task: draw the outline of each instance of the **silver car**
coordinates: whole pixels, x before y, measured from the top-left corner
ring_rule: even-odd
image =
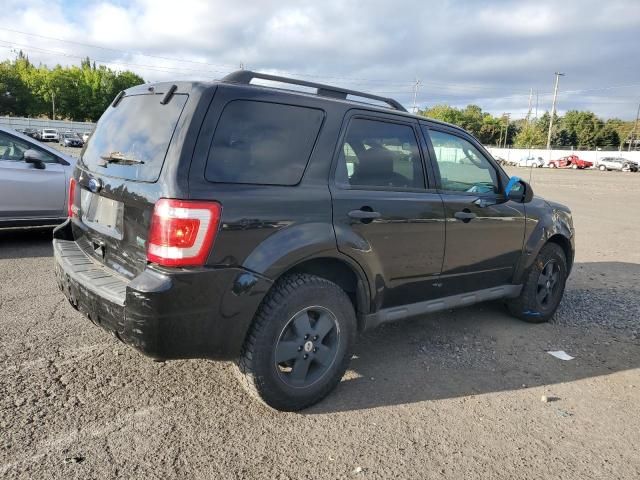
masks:
[[[604,157],[598,160],[597,167],[602,171],[608,171],[613,170],[638,172],[638,165],[636,162],[620,157]]]
[[[0,228],[4,227],[46,225],[55,225],[67,218],[67,199],[69,182],[75,165],[75,159],[11,129],[0,126]]]

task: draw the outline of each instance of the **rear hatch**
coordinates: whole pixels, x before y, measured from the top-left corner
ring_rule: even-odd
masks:
[[[130,279],[138,275],[146,266],[146,243],[154,205],[158,198],[171,195],[174,184],[159,180],[164,167],[179,161],[182,146],[175,140],[180,130],[188,128],[185,110],[190,95],[183,93],[175,93],[176,87],[169,85],[165,88],[151,87],[135,89],[134,94],[120,95],[103,114],[82,153],[75,176],[77,183],[73,194],[74,238],[80,247],[97,261]]]

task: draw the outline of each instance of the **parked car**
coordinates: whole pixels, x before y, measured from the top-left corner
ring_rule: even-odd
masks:
[[[569,155],[556,160],[553,160],[548,163],[549,168],[564,168],[581,169],[590,168],[594,165],[592,162],[581,159],[576,155]]]
[[[598,160],[597,167],[602,171],[608,171],[612,170],[638,172],[638,164],[630,160],[620,157],[605,157]]]
[[[539,168],[543,167],[545,163],[542,157],[536,157],[530,156],[528,157],[524,157],[519,160],[516,166],[522,167],[526,167]]]
[[[39,140],[44,141],[42,142],[53,141],[58,141],[59,139],[59,135],[57,130],[55,129],[45,129],[47,128],[40,130]]]
[[[66,147],[81,147],[85,144],[80,137],[76,133],[72,132],[64,132],[59,135],[60,139],[59,140],[59,144]]]
[[[23,133],[28,136],[32,138],[37,139],[39,138],[39,134],[37,129],[31,128],[26,128]]]
[[[569,208],[534,196],[531,186],[517,177],[509,177],[475,138],[461,128],[408,113],[397,101],[365,93],[243,70],[215,82],[176,82],[137,86],[120,93],[102,116],[79,161],[70,186],[69,219],[53,232],[56,280],[69,301],[95,323],[147,355],[160,359],[189,358],[235,359],[248,389],[272,408],[296,411],[318,402],[337,385],[348,366],[356,333],[409,317],[493,299],[504,299],[513,316],[535,323],[549,320],[560,302],[574,258],[574,229]],[[313,94],[251,84],[254,78],[315,89]],[[388,108],[363,102],[383,102]]]
[[[0,126],[0,228],[6,227],[59,224],[67,218],[67,202],[68,186],[75,163],[74,159],[29,137],[14,130]]]

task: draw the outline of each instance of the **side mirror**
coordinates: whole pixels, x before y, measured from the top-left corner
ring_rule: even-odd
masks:
[[[40,169],[45,169],[46,167],[45,160],[46,162],[47,158],[43,153],[38,150],[34,149],[29,149],[24,152],[24,162],[33,164],[35,168]]]
[[[531,185],[526,182],[520,178],[516,176],[510,178],[510,180],[505,189],[505,197],[509,200],[521,203],[528,203],[532,201],[534,194]]]

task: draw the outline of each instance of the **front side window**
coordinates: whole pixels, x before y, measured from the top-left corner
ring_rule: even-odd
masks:
[[[496,171],[489,161],[468,141],[460,137],[448,133],[427,129],[423,127],[424,135],[430,137],[433,146],[440,175],[442,190],[449,191],[483,194],[498,192],[498,183]]]
[[[205,176],[208,181],[228,183],[243,183],[269,185],[295,185],[300,181],[309,159],[324,118],[324,111],[312,108],[256,101],[236,100],[228,104],[222,113],[215,132],[208,157]]]
[[[44,154],[46,163],[56,163],[57,161],[53,155],[38,148],[23,140],[0,131],[0,160],[24,161],[24,154],[27,150],[32,149],[38,150]]]
[[[357,187],[384,187],[392,189],[419,188],[425,188],[424,176],[418,144],[412,126],[374,120],[356,118],[351,121],[341,150],[336,173],[336,181],[340,184]]]

